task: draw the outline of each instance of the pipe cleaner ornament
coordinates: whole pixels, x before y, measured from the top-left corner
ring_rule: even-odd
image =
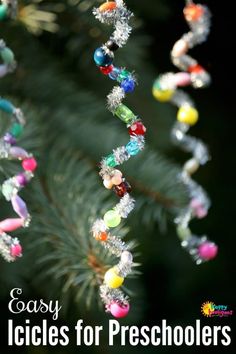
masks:
[[[102,177],[105,188],[112,189],[120,199],[114,208],[106,212],[103,219],[98,219],[93,223],[92,230],[93,237],[100,242],[114,255],[119,258],[118,264],[108,270],[105,274],[103,283],[100,287],[100,295],[107,311],[117,318],[125,317],[128,313],[130,308],[128,298],[120,289],[125,277],[130,274],[133,264],[133,257],[127,246],[119,237],[112,235],[111,230],[118,226],[122,220],[128,217],[129,213],[133,210],[135,203],[134,199],[130,196],[131,188],[130,184],[125,179],[121,171],[117,169],[117,166],[122,164],[131,157],[137,155],[144,147],[144,137],[146,129],[141,120],[125,105],[122,102],[126,94],[134,91],[136,84],[135,75],[124,68],[113,66],[114,52],[126,44],[131,32],[129,21],[133,15],[127,8],[125,4],[122,0],[104,2],[100,7],[93,10],[94,15],[100,22],[114,26],[114,31],[108,41],[102,46],[96,49],[94,55],[94,61],[102,73],[118,83],[107,97],[107,105],[109,110],[117,117],[126,124],[130,136],[130,140],[126,145],[114,149],[112,153],[106,157],[102,159],[100,166],[100,176]]]
[[[10,236],[7,232],[11,232],[22,227],[28,227],[31,219],[25,201],[18,195],[22,188],[26,186],[33,177],[33,173],[37,166],[36,161],[32,155],[22,148],[16,145],[17,140],[23,132],[25,121],[24,116],[21,110],[17,108],[9,101],[0,97],[0,111],[9,116],[12,122],[9,129],[8,129],[0,140],[0,159],[16,160],[20,160],[22,165],[23,170],[16,175],[4,181],[0,189],[0,190],[6,201],[11,202],[12,208],[18,216],[18,218],[10,218],[0,221],[0,252],[3,258],[8,262],[12,262],[22,255],[22,248],[18,239],[18,238]],[[3,63],[0,67],[0,75],[1,77],[12,71],[16,67],[13,52],[5,44],[3,40],[0,40],[0,53]],[[3,0],[0,6],[0,20],[4,20],[8,18],[15,18],[17,10],[17,1],[13,0]]]
[[[177,87],[191,85],[195,88],[203,88],[209,85],[211,80],[209,75],[203,67],[199,65],[195,59],[186,54],[188,50],[201,43],[207,39],[209,33],[211,21],[211,15],[207,7],[190,1],[186,1],[186,6],[183,11],[186,20],[191,30],[182,36],[175,44],[172,50],[171,55],[172,61],[175,66],[182,71],[179,73],[167,73],[158,77],[153,86],[153,94],[156,99],[161,102],[165,102],[169,101],[178,107],[177,120],[172,129],[171,136],[174,143],[181,147],[184,151],[192,153],[193,157],[184,164],[180,179],[186,185],[190,198],[190,204],[178,216],[175,221],[177,225],[177,233],[181,241],[182,246],[189,252],[198,265],[212,259],[217,255],[218,249],[216,244],[208,240],[206,236],[198,237],[193,235],[189,227],[190,221],[194,218],[200,219],[206,216],[210,205],[210,201],[204,190],[191,177],[193,173],[197,171],[200,165],[204,165],[210,158],[207,148],[203,142],[186,134],[191,126],[197,123],[199,116],[198,112],[189,96]]]

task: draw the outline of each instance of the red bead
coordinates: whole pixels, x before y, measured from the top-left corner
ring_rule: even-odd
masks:
[[[99,241],[106,241],[108,237],[108,234],[105,232],[101,232],[95,236],[95,239]]]
[[[187,21],[197,21],[202,16],[204,12],[204,8],[200,5],[192,4],[188,5],[184,8],[184,15]]]
[[[114,186],[114,190],[117,195],[117,196],[122,197],[127,193],[130,193],[131,191],[131,187],[129,183],[125,181],[123,182],[119,185],[118,186]]]
[[[33,172],[37,167],[37,163],[35,159],[32,156],[31,158],[27,158],[22,161],[22,166],[24,170]]]
[[[133,123],[129,129],[129,133],[131,136],[136,135],[144,135],[146,132],[146,127],[141,123],[143,122],[138,121],[134,123]]]
[[[205,71],[203,67],[201,65],[197,64],[196,65],[190,66],[188,69],[189,72],[192,73],[197,73],[195,74],[200,73],[204,71]]]
[[[100,70],[104,75],[107,75],[112,72],[113,68],[113,65],[109,65],[109,66],[102,67],[101,65]]]

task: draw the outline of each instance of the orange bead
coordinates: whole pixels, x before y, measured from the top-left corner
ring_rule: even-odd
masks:
[[[188,69],[189,72],[192,73],[200,73],[204,71],[204,69],[201,65],[197,64],[196,65],[190,66]]]
[[[114,10],[117,6],[115,1],[111,1],[109,2],[104,3],[99,7],[99,11],[102,12],[110,11]]]
[[[108,237],[107,233],[105,232],[100,232],[99,234],[95,235],[95,239],[98,241],[106,241]]]
[[[187,21],[197,21],[202,16],[204,12],[204,8],[200,5],[190,4],[184,8],[184,15]]]

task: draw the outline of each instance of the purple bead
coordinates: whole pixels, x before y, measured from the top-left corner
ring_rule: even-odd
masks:
[[[27,185],[28,181],[27,178],[24,173],[20,173],[22,174],[19,174],[15,177],[17,181],[18,184],[23,187]]]
[[[7,133],[4,135],[4,141],[9,144],[12,145],[14,145],[16,142],[15,136],[14,138],[12,135],[13,134]]]
[[[28,211],[25,203],[22,198],[21,199],[18,195],[14,195],[11,200],[12,206],[14,210],[21,218],[26,219],[28,216]]]
[[[28,157],[28,155],[27,151],[20,147],[16,146],[10,148],[10,155],[15,158],[17,158],[24,159]]]

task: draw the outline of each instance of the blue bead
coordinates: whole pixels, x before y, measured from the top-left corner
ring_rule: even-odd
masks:
[[[119,68],[115,67],[114,67],[111,73],[109,73],[109,78],[113,80],[116,80],[117,79],[119,75],[121,70]]]
[[[137,142],[138,141],[130,141],[126,146],[126,150],[129,154],[129,155],[133,156],[138,154],[140,150],[139,146]]]
[[[5,112],[11,114],[13,114],[15,108],[11,102],[7,100],[3,99],[0,99],[0,109]]]
[[[135,87],[135,82],[133,78],[128,78],[124,80],[123,80],[121,84],[121,88],[126,92],[124,93],[129,93],[134,91]]]
[[[104,50],[100,47],[101,48],[97,48],[94,53],[94,59],[95,63],[99,66],[106,66],[111,65],[112,61],[113,63],[113,58],[107,54],[106,54]]]

